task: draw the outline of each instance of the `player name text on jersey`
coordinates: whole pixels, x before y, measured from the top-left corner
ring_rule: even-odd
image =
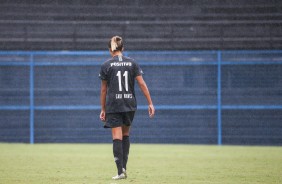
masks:
[[[122,98],[126,99],[130,99],[133,98],[133,95],[131,94],[116,94],[116,99],[124,99]]]

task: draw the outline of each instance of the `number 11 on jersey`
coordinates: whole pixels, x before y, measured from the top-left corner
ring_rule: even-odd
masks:
[[[122,83],[121,79],[122,81],[121,71],[118,71],[116,76],[118,77],[119,87],[119,91],[122,91]],[[125,79],[125,88],[127,92],[128,90],[128,71],[125,71],[123,75],[123,76]]]

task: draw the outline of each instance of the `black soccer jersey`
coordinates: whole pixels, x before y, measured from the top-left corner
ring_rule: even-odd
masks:
[[[115,56],[102,64],[99,76],[101,80],[107,80],[107,89],[106,108],[106,112],[109,113],[124,112],[135,111],[137,107],[134,88],[135,82],[135,78],[143,73],[141,69],[137,63],[132,59],[128,57],[122,56]]]

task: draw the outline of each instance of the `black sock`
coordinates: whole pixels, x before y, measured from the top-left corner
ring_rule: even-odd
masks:
[[[126,167],[128,159],[129,152],[130,146],[129,136],[123,136],[122,144],[123,150],[123,168],[126,169]]]
[[[118,175],[122,174],[124,172],[122,171],[123,165],[123,155],[122,140],[116,139],[114,140],[113,141],[113,151],[114,157],[118,171]]]

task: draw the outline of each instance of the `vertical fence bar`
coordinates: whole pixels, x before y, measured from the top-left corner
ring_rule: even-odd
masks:
[[[34,144],[34,57],[32,53],[30,56],[30,144]]]
[[[218,51],[217,54],[218,63],[217,67],[218,71],[217,82],[217,120],[218,136],[218,145],[222,145],[222,133],[221,110],[222,110],[221,107],[221,51]]]

